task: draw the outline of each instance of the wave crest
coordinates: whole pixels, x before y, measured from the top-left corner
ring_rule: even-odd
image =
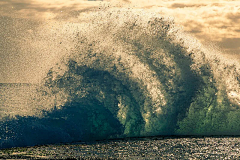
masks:
[[[60,62],[50,69],[39,90],[44,103],[42,110],[52,110],[47,112],[46,117],[65,117],[65,121],[57,125],[64,134],[72,138],[62,138],[61,141],[73,141],[115,137],[147,136],[173,134],[230,134],[235,133],[237,129],[231,129],[230,124],[234,124],[235,120],[230,117],[239,114],[239,74],[239,68],[236,63],[229,62],[202,46],[196,40],[179,29],[170,18],[140,10],[118,9],[96,12],[90,16],[90,22],[85,24],[76,36],[77,42],[71,52],[62,58]],[[79,123],[74,130],[63,125],[68,122],[72,124]]]

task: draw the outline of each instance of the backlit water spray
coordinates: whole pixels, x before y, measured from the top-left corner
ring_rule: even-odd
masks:
[[[23,108],[28,108],[28,112],[17,111],[9,113],[12,107],[2,109],[1,113],[0,148],[35,145],[54,143],[84,141],[114,138],[147,136],[164,135],[238,135],[240,128],[238,121],[240,100],[239,75],[239,67],[237,63],[228,61],[213,50],[203,46],[196,40],[182,31],[171,18],[165,17],[158,14],[135,9],[108,9],[88,14],[87,21],[72,24],[71,34],[66,38],[61,37],[60,44],[66,47],[57,48],[55,44],[55,37],[59,41],[56,36],[47,39],[50,52],[58,52],[59,60],[52,60],[51,66],[39,85],[33,87],[30,98]],[[1,86],[5,93],[11,87]],[[32,87],[21,85],[21,87]]]

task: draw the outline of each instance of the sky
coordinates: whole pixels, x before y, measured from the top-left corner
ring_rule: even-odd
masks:
[[[76,35],[79,19],[83,20],[84,15],[86,23],[88,13],[95,12],[97,9],[107,7],[117,7],[138,8],[159,13],[163,15],[172,17],[178,25],[182,27],[185,31],[191,34],[204,44],[213,46],[229,57],[240,60],[240,3],[236,0],[197,0],[199,1],[187,0],[178,1],[176,0],[117,0],[119,1],[108,0],[96,1],[76,0],[0,0],[0,83],[38,83],[48,70],[57,60],[62,54],[74,47],[72,41],[72,37]]]

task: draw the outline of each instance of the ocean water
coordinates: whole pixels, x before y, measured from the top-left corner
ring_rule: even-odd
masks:
[[[61,143],[86,142],[97,140],[165,135],[239,135],[240,128],[239,121],[240,92],[239,83],[240,68],[238,62],[234,61],[222,56],[220,52],[210,48],[202,46],[195,38],[187,34],[178,27],[171,18],[162,16],[158,14],[141,10],[125,9],[107,9],[89,15],[87,23],[77,25],[75,35],[70,37],[74,47],[63,52],[58,63],[54,63],[45,76],[39,84],[0,84],[1,95],[0,104],[1,117],[0,122],[0,148],[20,147]]]
[[[159,137],[137,138],[113,140],[109,140],[93,142],[87,142],[68,144],[63,144],[47,145],[31,147],[16,148],[6,149],[0,150],[0,158],[5,159],[240,159],[239,150],[239,146],[240,144],[239,137],[219,137]]]

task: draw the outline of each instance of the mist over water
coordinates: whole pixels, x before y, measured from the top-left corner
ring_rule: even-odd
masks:
[[[53,64],[37,89],[34,95],[30,97],[26,106],[29,110],[23,113],[15,111],[14,115],[7,116],[8,110],[3,108],[1,121],[0,148],[65,142],[84,141],[113,138],[146,136],[165,135],[238,135],[240,128],[238,121],[240,100],[239,78],[239,68],[238,64],[223,57],[213,49],[209,49],[203,46],[192,37],[183,32],[174,22],[171,18],[165,17],[158,14],[141,10],[125,9],[107,9],[89,15],[88,21],[74,32],[76,36],[71,36],[74,47],[64,53],[57,64]]]

